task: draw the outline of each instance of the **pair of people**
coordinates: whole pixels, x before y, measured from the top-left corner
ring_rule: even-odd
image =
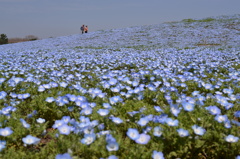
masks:
[[[80,29],[81,29],[83,35],[83,33],[88,33],[88,26],[82,25]]]

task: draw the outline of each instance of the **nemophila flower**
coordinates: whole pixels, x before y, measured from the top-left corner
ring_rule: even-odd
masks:
[[[135,139],[135,141],[136,143],[141,144],[147,144],[150,140],[151,139],[150,135],[149,135],[142,133],[142,135],[141,133],[137,139]]]
[[[139,84],[139,82],[137,81],[133,81],[132,84],[133,87],[137,87]]]
[[[209,111],[209,113],[213,115],[217,115],[221,114],[221,110],[216,106],[209,106],[204,108]]]
[[[8,107],[4,107],[1,111],[0,110],[1,114],[5,115],[9,115],[10,113],[15,111],[16,109],[17,108],[10,106],[6,106]]]
[[[139,134],[138,130],[133,128],[129,128],[127,132],[127,135],[130,139],[135,140],[138,138],[139,138]]]
[[[192,94],[192,96],[198,96],[199,95],[199,91],[193,91]]]
[[[40,85],[38,88],[38,92],[42,92],[45,91],[45,90],[44,86]]]
[[[205,89],[212,90],[213,89],[213,85],[211,84],[206,84],[204,85]]]
[[[230,94],[234,93],[233,92],[233,90],[231,89],[224,88],[223,91],[223,93]]]
[[[0,140],[0,153],[6,146],[6,141]]]
[[[153,129],[151,128],[153,127],[147,126],[143,129],[142,128],[143,133],[147,134],[149,132]]]
[[[141,113],[138,111],[134,111],[130,112],[126,112],[132,117],[136,114]]]
[[[13,98],[17,98],[17,94],[13,92],[12,91],[9,95]],[[1,98],[0,97],[0,99],[1,99]]]
[[[107,142],[106,149],[109,151],[118,151],[119,147],[119,144],[117,142],[111,141],[109,142]]]
[[[108,159],[118,159],[118,157],[114,155],[112,155],[107,158]]]
[[[113,92],[117,92],[115,93],[120,92],[120,90],[121,90],[119,86],[115,86],[117,87],[112,87],[111,90]]]
[[[103,103],[103,107],[107,109],[108,109],[112,108],[110,104],[108,103]]]
[[[4,78],[0,78],[0,84],[1,84],[7,79]]]
[[[41,124],[45,122],[45,119],[41,118],[37,118],[39,119],[36,119],[37,122]]]
[[[238,112],[237,110],[234,114],[235,117],[240,118],[240,109]]]
[[[184,101],[183,103],[182,101],[182,105],[185,111],[193,111],[194,109],[194,104],[193,104],[189,102]]]
[[[63,154],[57,154],[55,158],[56,159],[72,159],[71,155],[69,153],[65,153]]]
[[[98,129],[100,130],[103,130],[105,127],[104,123],[102,123],[98,125]]]
[[[64,88],[66,88],[68,85],[68,83],[64,82],[59,83],[60,86]]]
[[[113,78],[112,78],[107,82],[111,85],[116,85],[118,81],[117,79]]]
[[[96,103],[88,103],[88,105],[92,108],[96,107]]]
[[[163,131],[163,129],[159,126],[155,126],[157,127],[154,127],[153,131],[153,135],[159,137],[162,135]]]
[[[0,128],[0,135],[6,137],[4,136],[8,136],[12,134],[14,132],[10,129],[12,128],[6,127],[4,128]]]
[[[8,94],[4,91],[1,91],[0,94],[0,99],[4,99],[7,95]]]
[[[196,135],[200,135],[201,136],[205,134],[206,130],[203,128],[199,126],[195,125],[193,125],[192,128],[193,130]]]
[[[240,137],[236,137],[232,135],[229,135],[225,137],[225,141],[232,143],[238,142],[239,138]]]
[[[55,82],[50,82],[49,85],[53,88],[59,87],[57,86],[59,85]]]
[[[30,128],[30,124],[27,123],[24,119],[20,118],[20,122],[22,123],[23,127],[28,128]]]
[[[117,142],[116,139],[111,135],[113,134],[107,134],[106,137],[106,142]]]
[[[175,116],[177,117],[181,110],[179,108],[176,104],[171,104],[170,107],[171,113]]]
[[[115,104],[119,102],[122,102],[123,101],[121,97],[119,96],[115,96],[110,98],[109,99],[110,104]]]
[[[34,144],[35,145],[39,143],[40,141],[40,139],[31,135],[28,135],[24,138],[22,138],[23,143],[27,145],[31,145]]]
[[[70,116],[63,116],[61,120],[65,123],[66,123],[66,124],[70,122],[71,118]]]
[[[217,117],[216,115],[214,119],[220,123],[223,123],[227,121],[228,119],[227,115],[217,115]]]
[[[185,137],[189,135],[189,134],[188,130],[187,130],[180,128],[181,129],[177,129],[177,131],[180,137]]]
[[[152,159],[164,159],[164,156],[162,152],[157,152],[159,151],[154,150],[152,154]]]
[[[114,123],[119,124],[123,123],[123,120],[118,117],[113,117],[115,116],[109,118],[114,122]]]
[[[224,127],[228,129],[232,127],[231,124],[230,120],[228,120],[224,122]],[[240,125],[239,124],[239,126],[240,126]]]
[[[173,120],[172,118],[166,118],[165,122],[170,126],[178,126],[178,122],[179,123],[177,119]]]
[[[146,126],[148,124],[149,120],[147,117],[142,117],[144,118],[140,118],[140,120],[136,123],[141,126]]]
[[[51,103],[55,101],[54,97],[47,97],[45,101],[49,103]]]
[[[154,106],[154,109],[158,112],[162,112],[163,111],[160,106]]]
[[[240,159],[240,155],[239,154],[236,158],[236,159]]]
[[[88,106],[85,108],[81,110],[83,111],[79,112],[84,115],[88,115],[92,114],[92,108]]]
[[[87,145],[89,145],[95,141],[96,137],[97,136],[93,133],[89,134],[84,134],[84,137],[85,138],[81,139],[81,143]]]
[[[66,124],[62,124],[61,126],[57,127],[58,130],[60,134],[67,135],[69,135],[71,133],[72,127]]]
[[[226,110],[228,110],[234,106],[234,104],[233,103],[229,103],[229,102],[224,105],[224,106]]]
[[[109,110],[107,109],[100,109],[97,111],[99,115],[104,116],[108,115],[109,114]]]
[[[57,128],[66,123],[62,120],[56,120],[53,126],[51,127],[55,129]]]

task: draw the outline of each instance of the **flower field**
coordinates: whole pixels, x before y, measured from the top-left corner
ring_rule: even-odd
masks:
[[[81,35],[75,35],[0,46],[0,158],[27,158],[86,159],[128,159],[195,158],[199,159],[240,158],[240,18],[240,14],[235,15],[213,17],[204,19],[187,19],[177,22],[171,22],[155,25],[143,26],[92,32]]]

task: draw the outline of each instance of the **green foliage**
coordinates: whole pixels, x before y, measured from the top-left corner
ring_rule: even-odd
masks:
[[[192,19],[184,19],[181,21],[189,23],[196,22],[210,22],[216,20],[212,18],[207,18],[205,19],[198,20]]]
[[[1,34],[0,37],[0,45],[4,44],[8,44],[8,39],[6,34]]]

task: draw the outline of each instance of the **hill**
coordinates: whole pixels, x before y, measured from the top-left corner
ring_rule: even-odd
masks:
[[[240,158],[239,152],[240,146],[240,92],[240,14],[236,15],[212,17],[201,19],[187,19],[177,22],[170,22],[154,25],[140,26],[118,29],[105,30],[88,33],[13,44],[1,45],[0,50],[0,158],[20,158],[29,159],[36,158],[76,159],[81,158],[130,159],[141,158],[145,159],[154,158],[197,158],[201,159],[210,158]]]

